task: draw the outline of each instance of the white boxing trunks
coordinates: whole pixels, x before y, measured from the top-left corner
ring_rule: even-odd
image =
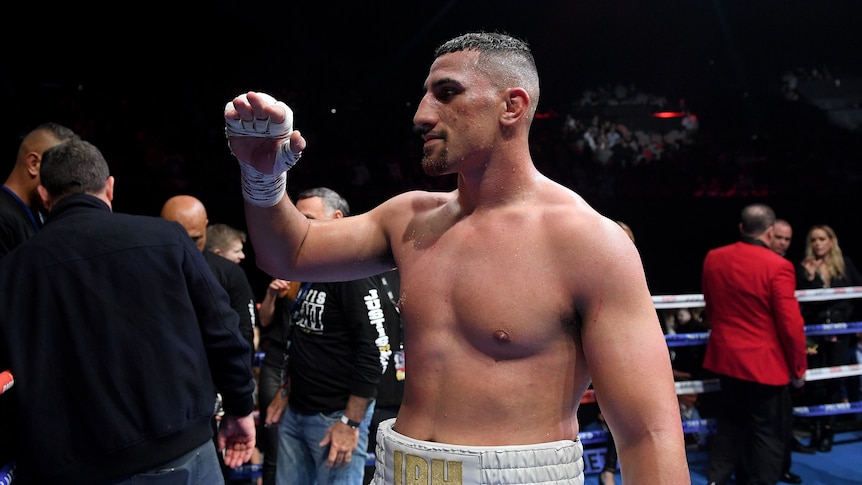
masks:
[[[565,440],[529,445],[503,446],[471,446],[449,445],[412,439],[392,430],[395,418],[381,422],[377,434],[375,471],[372,485],[536,485],[540,484],[571,485],[584,485],[583,447],[580,441]]]

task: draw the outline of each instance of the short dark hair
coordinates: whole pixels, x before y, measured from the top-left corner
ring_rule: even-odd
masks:
[[[56,122],[48,121],[49,122],[44,122],[36,126],[29,131],[19,136],[22,142],[28,135],[39,132],[43,132],[48,133],[59,142],[75,139],[80,139],[79,135],[69,128]]]
[[[325,207],[331,212],[340,211],[344,217],[350,216],[350,210],[347,201],[338,192],[326,187],[318,187],[303,191],[297,196],[297,200],[300,200],[315,197],[321,197]]]
[[[49,148],[43,153],[40,171],[41,183],[52,197],[59,199],[69,195],[80,193],[96,193],[105,188],[110,172],[108,165],[102,154],[95,146],[88,142],[77,138],[69,140]]]
[[[504,33],[494,32],[472,32],[463,34],[449,40],[438,46],[435,52],[435,58],[448,53],[466,50],[475,50],[484,53],[506,53],[519,55],[529,60],[531,64],[535,67],[535,63],[533,55],[527,42]]]
[[[756,237],[762,234],[775,224],[776,216],[772,208],[767,205],[760,203],[755,203],[747,206],[743,209],[740,217],[742,234],[746,236]]]
[[[477,51],[479,55],[479,66],[486,70],[488,75],[502,86],[506,84],[522,87],[528,92],[532,102],[529,118],[533,118],[539,99],[540,91],[538,74],[534,56],[528,43],[506,33],[496,32],[484,32],[480,31],[463,34],[442,43],[435,51],[435,58],[443,55],[460,51]]]
[[[79,135],[69,128],[56,122],[46,122],[37,126],[33,131],[45,131],[51,133],[58,141],[62,142],[71,140],[80,139]]]

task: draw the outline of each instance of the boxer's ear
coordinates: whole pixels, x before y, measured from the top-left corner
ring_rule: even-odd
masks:
[[[528,93],[522,88],[516,88],[505,89],[505,101],[506,105],[505,110],[501,118],[501,122],[508,126],[514,124],[527,115],[530,104],[530,98]]]

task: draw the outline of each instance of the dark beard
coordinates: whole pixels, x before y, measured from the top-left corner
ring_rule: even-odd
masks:
[[[444,149],[438,158],[432,158],[428,149],[424,154],[422,160],[422,167],[425,173],[430,176],[439,176],[444,174],[448,168],[448,149]]]

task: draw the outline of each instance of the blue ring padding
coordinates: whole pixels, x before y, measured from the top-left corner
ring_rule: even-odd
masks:
[[[689,346],[706,344],[710,332],[698,332],[696,333],[668,334],[665,335],[665,339],[669,347]]]
[[[14,478],[15,472],[15,462],[10,462],[3,466],[0,470],[0,485],[11,485]]]
[[[805,327],[805,332],[806,336],[816,336],[838,334],[848,334],[862,331],[862,322],[858,321],[856,322],[847,322],[807,325]],[[697,345],[705,344],[709,336],[709,332],[695,332],[697,333],[666,334],[665,339],[669,347],[673,347]]]
[[[856,413],[862,412],[862,401],[856,401],[856,402],[819,405],[810,406],[794,407],[793,412],[794,416],[812,417]]]
[[[862,330],[862,322],[845,322],[824,324],[808,325],[805,326],[805,330],[806,336],[814,336],[836,334],[842,334],[855,333]]]

